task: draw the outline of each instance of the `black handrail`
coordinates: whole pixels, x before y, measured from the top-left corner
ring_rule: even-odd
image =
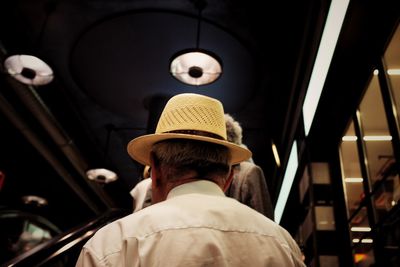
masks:
[[[6,267],[16,266],[20,267],[27,266],[31,267],[36,266],[50,266],[48,263],[63,255],[67,255],[67,253],[74,250],[75,254],[72,260],[74,263],[76,260],[78,255],[75,253],[80,251],[81,247],[85,244],[87,240],[91,238],[97,230],[107,224],[130,213],[126,210],[113,209],[108,211],[104,214],[96,218],[91,220],[83,225],[61,234],[48,241],[38,245],[26,252],[1,265],[1,267]],[[53,266],[74,266],[70,264],[67,265],[63,265],[61,263]]]

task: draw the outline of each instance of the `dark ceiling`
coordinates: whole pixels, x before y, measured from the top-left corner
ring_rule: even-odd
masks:
[[[12,54],[30,54],[38,56],[53,68],[56,77],[51,84],[39,87],[24,86],[9,78],[4,71],[0,79],[0,120],[2,129],[0,167],[6,174],[2,205],[15,206],[21,196],[26,194],[41,195],[49,200],[49,212],[61,225],[70,226],[108,207],[130,208],[131,202],[129,190],[139,181],[143,167],[129,158],[126,152],[126,145],[131,139],[152,131],[162,106],[169,97],[178,93],[189,92],[205,94],[220,99],[227,113],[231,113],[241,123],[244,130],[244,141],[252,151],[255,162],[263,168],[273,196],[275,195],[277,169],[271,152],[271,142],[275,142],[279,149],[285,155],[292,130],[293,113],[298,113],[298,107],[316,50],[329,1],[263,1],[209,0],[202,14],[200,47],[218,54],[223,63],[223,75],[212,85],[195,87],[182,84],[169,74],[168,66],[173,54],[181,50],[194,47],[196,41],[197,11],[193,0],[129,0],[108,1],[104,0],[3,0],[0,6],[0,60]],[[109,168],[118,174],[119,180],[113,184],[98,185],[85,179],[85,170],[95,167]],[[61,214],[76,214],[66,221]]]

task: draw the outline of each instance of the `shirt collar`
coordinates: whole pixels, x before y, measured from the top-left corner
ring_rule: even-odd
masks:
[[[210,195],[219,196],[225,196],[223,192],[219,186],[215,183],[210,181],[204,180],[198,180],[200,181],[196,181],[183,184],[176,187],[171,190],[168,194],[167,199],[186,194],[190,194],[195,193]]]

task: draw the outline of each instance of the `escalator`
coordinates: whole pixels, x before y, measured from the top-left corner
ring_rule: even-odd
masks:
[[[2,233],[1,241],[3,246],[1,253],[4,257],[6,250],[9,256],[15,253],[16,255],[4,262],[0,262],[0,267],[11,266],[21,266],[31,267],[38,266],[55,267],[74,266],[79,255],[81,249],[88,239],[92,237],[96,231],[105,225],[128,214],[127,210],[112,209],[100,216],[89,221],[83,225],[77,227],[67,232],[59,233],[57,229],[42,218],[29,214],[13,211],[2,212],[0,219],[0,225]],[[16,218],[23,225],[22,231],[9,231],[9,229],[21,229],[18,225]],[[4,245],[5,241],[9,244]],[[4,228],[8,225],[8,229]],[[13,224],[10,228],[10,223]]]

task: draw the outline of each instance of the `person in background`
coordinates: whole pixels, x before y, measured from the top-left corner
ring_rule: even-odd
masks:
[[[234,166],[235,172],[231,183],[225,192],[226,195],[233,198],[263,214],[273,220],[274,216],[272,203],[263,170],[259,166],[255,164],[252,158],[249,158],[248,160]],[[242,143],[242,128],[239,123],[229,114],[225,114],[225,119],[227,131],[227,137],[228,141],[247,148],[247,146]]]
[[[144,167],[143,174],[143,179],[138,183],[136,185],[130,192],[131,195],[133,199],[133,212],[135,212],[148,206],[151,205],[151,184],[150,171],[150,167],[151,166],[147,165]]]
[[[232,179],[225,190],[225,194],[229,197],[234,198],[268,217],[268,218],[273,219],[273,209],[267,184],[262,170],[258,165],[254,164],[253,159],[249,157],[249,159],[233,167],[235,171]],[[144,179],[137,184],[130,192],[133,198],[133,202],[134,212],[151,205],[151,179],[147,168],[145,168],[144,175]],[[248,148],[242,142],[242,128],[239,123],[231,115],[226,113],[224,117],[226,125],[227,135],[227,140],[233,143]]]
[[[213,98],[197,94],[180,94],[171,98],[167,103],[159,119],[155,133],[137,137],[128,144],[128,153],[135,160],[142,164],[151,166],[152,191],[152,205],[106,225],[95,233],[82,248],[76,266],[238,266],[305,266],[301,259],[301,252],[295,241],[285,229],[260,213],[234,199],[225,196],[223,190],[233,174],[232,166],[246,160],[252,156],[248,149],[227,141],[223,107],[221,102]]]

